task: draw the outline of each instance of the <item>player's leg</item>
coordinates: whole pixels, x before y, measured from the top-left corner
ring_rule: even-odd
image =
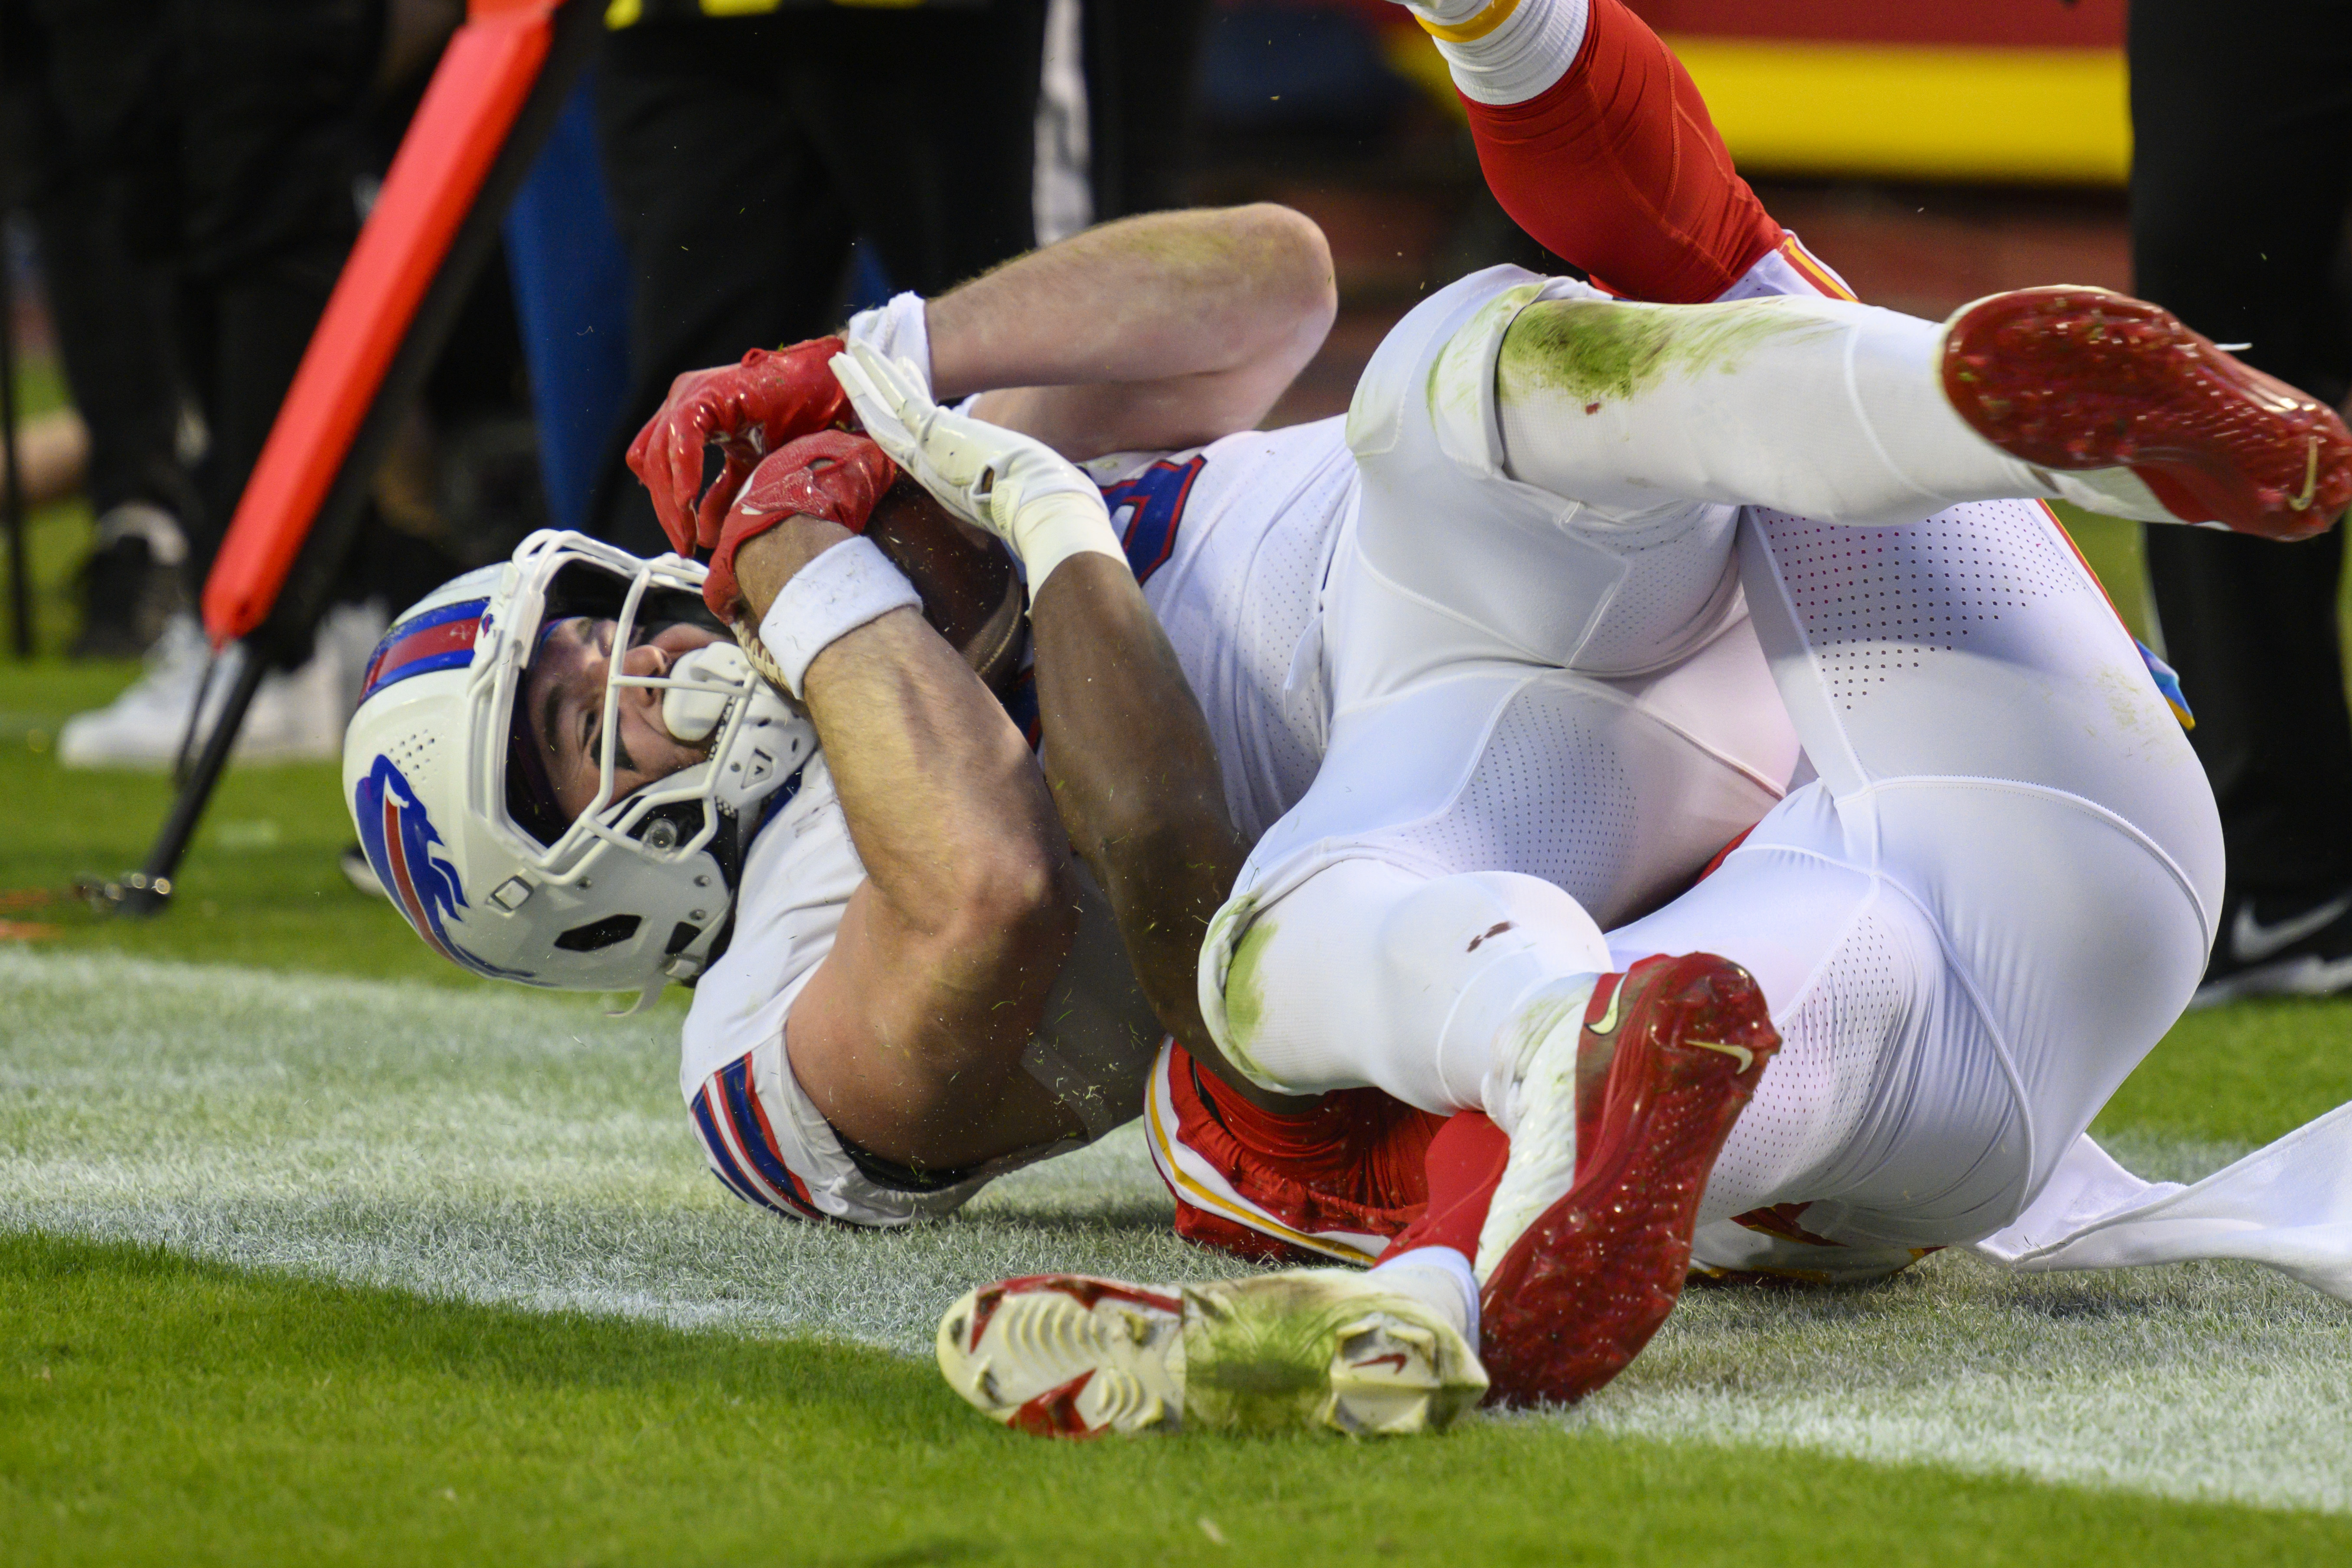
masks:
[[[2352,498],[2352,436],[2326,405],[2239,363],[2158,309],[2103,290],[2050,288],[1990,297],[1939,324],[1839,300],[1787,296],[1690,307],[1529,297],[1496,334],[1467,331],[1447,347],[1433,391],[1443,439],[1461,449],[1496,427],[1507,472],[1618,521],[1654,516],[1663,496],[1766,505],[1838,523],[1906,522],[1966,500],[2063,497],[2097,510],[2158,521],[2220,521],[2239,531],[2291,540],[2322,531]]]
[[[1615,963],[1703,944],[1756,973],[1786,1045],[1717,1163],[1702,1217],[1709,1221],[1785,1204],[1805,1204],[1801,1228],[1822,1239],[1893,1249],[1968,1241],[2004,1224],[2030,1199],[2108,1096],[2176,1018],[2200,972],[2220,897],[2221,851],[2210,795],[2183,738],[2097,589],[2042,509],[1986,503],[1900,531],[1859,534],[1763,514],[1744,541],[1745,579],[1788,704],[1822,779],[1782,803],[1715,874],[1673,905],[1612,935]]]
[[[1407,0],[1453,70],[1488,184],[1515,220],[1547,248],[1574,263],[1612,291],[1658,301],[1699,302],[1722,298],[1788,240],[1737,174],[1694,83],[1664,43],[1617,0],[1522,0],[1515,6],[1488,5],[1485,0]],[[1785,265],[1822,270],[1792,249]]]
[[[1617,922],[1665,900],[1773,803],[1797,756],[1767,668],[1742,623],[1664,676],[1608,682],[1526,666],[1475,665],[1338,714],[1321,772],[1303,800],[1259,842],[1202,946],[1203,1012],[1227,1058],[1259,1081],[1301,1093],[1366,1084],[1433,1113],[1480,1108],[1510,1126],[1509,1082],[1517,1063],[1496,1042],[1517,1021],[1580,1016],[1594,976],[1610,968],[1597,921]],[[1358,679],[1354,649],[1334,650],[1341,688]]]
[[[1843,368],[1801,356],[1759,379],[1760,403],[1748,409],[1710,373],[1702,398],[1677,388],[1673,357],[1696,354],[1711,373],[1730,363],[1725,334],[1757,330],[1739,317],[1618,319],[1570,302],[1527,312],[1517,383],[1529,407],[1514,427],[1507,393],[1502,416],[1513,475],[1589,503],[1638,505],[1661,494],[1770,504],[1830,521],[1906,521],[1958,500],[2041,495],[2147,521],[2209,521],[2283,539],[2316,533],[2352,497],[2352,442],[2322,404],[2229,359],[2162,310],[2096,290],[2067,289],[1979,300],[1940,333],[1919,323],[1881,338],[1852,323],[1854,363]],[[1735,173],[1689,77],[1655,36],[1616,0],[1408,0],[1454,68],[1490,187],[1529,233],[1613,289],[1645,300],[1686,301],[1847,291],[1780,230]],[[1853,398],[1817,450],[1775,427],[1784,394],[1815,414]],[[1803,469],[1833,464],[1821,494],[1790,488],[1765,452],[1801,454]],[[1823,401],[1779,378],[1790,367],[1828,380]],[[1591,488],[1631,477],[1662,488],[1608,497]],[[1658,474],[1614,474],[1611,461],[1628,452]],[[1647,361],[1654,374],[1640,397],[1625,371]],[[1675,448],[1676,433],[1706,460],[1694,464]],[[1625,418],[1647,400],[1660,419]],[[1752,340],[1733,351],[1764,365]]]

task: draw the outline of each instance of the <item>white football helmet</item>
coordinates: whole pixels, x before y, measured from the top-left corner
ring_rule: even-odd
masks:
[[[430,947],[473,973],[551,988],[657,993],[667,980],[691,981],[724,948],[742,855],[767,814],[788,799],[817,742],[814,725],[754,670],[700,601],[704,567],[672,554],[646,560],[577,533],[540,531],[523,542],[510,561],[457,577],[398,617],[372,658],[344,746],[344,790],[363,847],[383,887]],[[719,634],[720,640],[678,658],[662,677],[614,674],[605,688],[598,794],[574,821],[562,820],[518,703],[545,629],[565,616],[614,620],[614,650],[627,649],[660,627],[685,620]],[[709,742],[707,759],[614,799],[618,703],[624,687],[663,688],[662,723],[680,742]]]

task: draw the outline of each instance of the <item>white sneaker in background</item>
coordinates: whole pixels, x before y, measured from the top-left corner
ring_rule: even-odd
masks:
[[[61,765],[73,768],[168,768],[174,761],[212,652],[193,613],[173,614],[147,656],[143,675],[106,708],[73,715],[59,731],[58,754]],[[215,715],[235,676],[236,655],[233,653],[215,673],[206,717]]]
[[[247,713],[233,756],[236,761],[271,763],[340,758],[343,723],[348,711],[342,701],[340,660],[322,642],[304,665],[291,671],[273,672],[264,678]]]
[[[339,712],[337,742],[340,749],[341,731],[358,705],[367,667],[390,624],[388,612],[381,601],[337,604],[321,618],[313,641],[319,657],[331,656],[337,667]]]
[[[205,690],[205,725],[216,721],[246,654],[236,646],[222,654],[208,683],[204,679],[211,651],[194,616],[175,615],[152,651],[142,677],[107,708],[72,716],[60,729],[57,753],[62,765],[76,768],[169,769],[176,761],[200,688]],[[386,620],[373,605],[336,605],[320,623],[312,658],[296,670],[267,675],[255,695],[232,757],[239,763],[331,760],[340,757],[343,727],[355,704],[358,683]]]

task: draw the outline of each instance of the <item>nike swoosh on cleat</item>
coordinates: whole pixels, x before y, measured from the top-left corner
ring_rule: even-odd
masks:
[[[1629,977],[1620,977],[1617,984],[1612,990],[1607,1009],[1600,1021],[1588,1026],[1594,1035],[1605,1037],[1616,1029],[1620,1021],[1621,1007]]]
[[[1746,1071],[1754,1062],[1754,1052],[1748,1047],[1736,1045],[1695,1039],[1685,1039],[1681,1044],[1731,1056],[1738,1061],[1739,1071]]]
[[[2253,963],[2321,930],[2352,910],[2352,894],[2347,894],[2295,917],[2265,927],[2254,917],[2251,900],[2240,907],[2231,932],[2231,956],[2241,963]]]
[[[1402,1372],[1407,1367],[1408,1358],[1403,1352],[1392,1352],[1352,1363],[1353,1367],[1360,1369],[1392,1363],[1396,1371]]]

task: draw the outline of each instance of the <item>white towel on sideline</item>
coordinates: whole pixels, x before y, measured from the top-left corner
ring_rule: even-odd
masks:
[[[2332,1296],[2352,1302],[2352,1104],[2342,1106],[2192,1185],[2145,1182],[2126,1170],[2086,1135],[2070,1149],[2039,1197],[2013,1225],[1975,1244],[1979,1253],[2021,1270],[2040,1271],[2133,1267],[2204,1258],[2242,1258],[2268,1265]]]

